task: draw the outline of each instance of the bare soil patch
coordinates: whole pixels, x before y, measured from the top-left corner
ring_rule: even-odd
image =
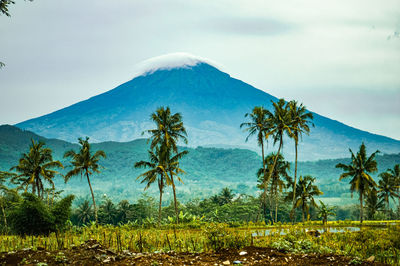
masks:
[[[36,265],[40,263],[43,265],[117,265],[202,265],[232,265],[236,264],[249,265],[351,265],[355,263],[358,265],[387,265],[382,263],[371,261],[360,262],[348,257],[336,255],[306,254],[289,254],[274,249],[258,247],[247,247],[240,250],[229,249],[218,252],[188,253],[179,253],[172,251],[168,252],[152,253],[132,253],[128,251],[123,251],[118,253],[112,250],[104,249],[99,243],[94,240],[90,240],[77,247],[51,252],[41,249],[36,250],[26,249],[15,252],[5,252],[0,254],[0,265],[16,265],[20,264],[29,265]]]

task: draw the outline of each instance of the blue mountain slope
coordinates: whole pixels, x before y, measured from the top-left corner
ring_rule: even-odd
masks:
[[[250,148],[258,151],[255,140],[245,143],[246,134],[239,128],[240,124],[245,121],[244,114],[251,111],[254,106],[261,105],[270,108],[272,100],[276,98],[237,79],[232,78],[227,74],[204,62],[199,62],[197,65],[158,70],[135,78],[109,91],[50,114],[17,124],[20,128],[30,130],[49,138],[55,138],[71,141],[76,141],[77,137],[90,136],[93,141],[128,141],[142,137],[141,132],[154,126],[149,119],[150,114],[160,106],[170,106],[173,112],[181,112],[189,135],[189,145],[196,146],[225,145]],[[345,125],[314,113],[316,127],[312,129],[310,136],[304,136],[300,148],[299,160],[308,160],[343,157],[348,156],[348,148],[356,149],[364,141],[371,150],[378,149],[387,153],[395,153],[400,151],[400,141],[362,131]],[[291,141],[286,141],[284,151],[286,155],[292,156],[294,148]],[[268,148],[272,151],[272,143]]]

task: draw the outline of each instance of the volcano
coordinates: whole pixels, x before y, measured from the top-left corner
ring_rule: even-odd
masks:
[[[190,146],[242,147],[259,151],[254,138],[245,143],[246,133],[238,127],[245,121],[244,115],[252,110],[254,106],[263,106],[271,109],[271,100],[276,102],[277,98],[221,71],[217,65],[211,61],[187,54],[177,53],[151,59],[141,63],[133,79],[107,92],[46,115],[19,123],[17,127],[31,131],[48,138],[55,138],[73,142],[79,137],[89,136],[92,142],[111,141],[129,141],[143,137],[142,132],[153,127],[149,115],[161,106],[169,106],[172,112],[180,112],[187,130]],[[386,153],[395,153],[400,151],[400,141],[356,129],[334,120],[313,113],[315,126],[309,136],[304,136],[299,148],[299,160],[308,160],[347,157],[349,148],[357,149],[363,141],[370,151],[379,150]],[[284,155],[293,156],[294,146],[291,140],[285,140]],[[268,147],[270,151],[274,149],[270,143]]]

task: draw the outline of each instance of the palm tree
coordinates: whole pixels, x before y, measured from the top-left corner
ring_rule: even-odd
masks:
[[[219,198],[220,205],[231,204],[233,199],[235,195],[236,194],[232,193],[232,190],[227,187],[224,187],[220,193]]]
[[[186,151],[178,153],[177,142],[180,140],[187,144],[187,135],[185,127],[183,125],[181,113],[176,113],[172,115],[169,107],[159,107],[155,113],[151,114],[151,119],[156,125],[156,129],[147,130],[146,132],[150,134],[151,143],[150,147],[152,150],[158,145],[163,154],[165,154],[166,172],[170,174],[165,176],[167,185],[172,185],[174,198],[176,217],[177,222],[179,222],[179,218],[176,195],[174,176],[177,176],[178,180],[182,182],[180,178],[176,175],[183,172],[179,167],[179,159],[189,152]],[[177,155],[173,155],[174,152]]]
[[[31,185],[33,194],[37,193],[38,197],[43,199],[44,186],[43,183],[42,178],[50,184],[53,189],[56,189],[53,180],[52,180],[56,174],[61,174],[57,171],[53,170],[53,168],[64,168],[60,161],[54,161],[52,155],[52,149],[44,147],[45,143],[43,142],[35,142],[32,138],[30,147],[28,153],[24,153],[17,166],[13,166],[10,170],[15,170],[18,174],[13,176],[10,180],[14,183],[19,184],[19,189],[25,187],[25,192]]]
[[[128,200],[123,200],[118,203],[118,219],[120,223],[125,224],[131,216],[132,208]]]
[[[396,183],[396,180],[393,175],[392,176],[390,172],[384,172],[379,175],[381,179],[379,180],[378,185],[378,194],[379,198],[383,200],[386,204],[386,211],[387,215],[389,215],[389,211],[390,207],[389,204],[389,200],[391,197],[393,201],[395,197],[399,197],[397,193],[398,187]]]
[[[398,201],[399,207],[400,209],[400,164],[396,164],[393,168],[394,169],[388,169],[387,172],[389,172],[391,174],[395,181],[395,183],[397,187]]]
[[[262,160],[263,168],[263,174],[265,177],[266,171],[265,163],[264,148],[264,142],[265,134],[269,127],[268,122],[268,117],[269,111],[261,107],[257,106],[253,108],[252,113],[246,113],[245,116],[250,118],[250,122],[241,123],[240,128],[245,127],[245,131],[247,131],[248,135],[246,138],[246,143],[250,137],[257,134],[257,141],[259,146],[261,146]],[[264,200],[263,198],[264,211],[265,213],[266,205],[266,201],[265,196],[266,194],[267,184],[264,184],[264,194],[263,192]]]
[[[152,150],[158,145],[164,145],[168,150],[171,149],[176,153],[178,152],[177,145],[177,141],[182,140],[187,145],[187,135],[185,127],[183,126],[182,117],[180,113],[176,113],[172,115],[169,107],[161,107],[156,110],[156,112],[151,114],[150,119],[156,124],[157,128],[145,131],[143,134],[146,132],[151,135],[151,143],[150,147]]]
[[[7,229],[8,225],[7,224],[7,220],[5,210],[5,206],[4,208],[5,203],[4,194],[8,192],[10,190],[4,185],[4,181],[12,175],[12,174],[5,172],[0,171],[0,194],[1,192],[0,201],[0,205],[3,217],[3,220],[5,228]]]
[[[326,225],[328,217],[328,216],[333,215],[335,215],[334,209],[336,208],[334,207],[330,207],[327,205],[325,205],[320,199],[320,204],[318,212],[318,218],[322,218],[323,224],[324,225]]]
[[[161,221],[162,203],[162,199],[163,191],[165,183],[165,177],[168,175],[166,171],[166,164],[165,156],[157,145],[154,152],[150,150],[148,151],[150,159],[150,161],[140,161],[135,163],[134,168],[148,168],[151,169],[142,174],[137,177],[137,179],[143,178],[142,179],[141,183],[146,183],[146,186],[144,190],[148,189],[152,183],[154,183],[157,179],[159,190],[160,195],[159,204],[159,217],[158,222],[160,226]]]
[[[371,188],[376,187],[376,184],[372,177],[369,174],[377,171],[377,163],[375,159],[375,155],[380,152],[378,151],[374,152],[367,158],[366,148],[363,142],[360,147],[359,151],[355,156],[351,149],[349,149],[351,156],[351,161],[348,165],[341,163],[337,164],[335,168],[340,168],[344,170],[344,173],[341,174],[339,180],[350,177],[352,178],[350,182],[349,181],[351,193],[355,192],[359,192],[360,210],[360,223],[364,222],[363,221],[363,198],[368,192]]]
[[[182,170],[179,165],[179,160],[189,152],[185,150],[176,154],[171,157],[170,153],[171,152],[167,150],[166,155],[166,172],[170,174],[168,175],[167,173],[166,177],[166,181],[167,185],[171,185],[173,189],[174,203],[176,218],[177,223],[179,223],[179,213],[178,209],[176,193],[176,189],[174,179],[175,176],[183,185],[183,182],[179,176],[180,173],[185,174],[185,171]]]
[[[310,206],[318,207],[318,206],[315,202],[314,198],[315,196],[319,196],[323,194],[316,185],[314,185],[315,180],[316,179],[310,176],[305,176],[304,178],[300,175],[298,186],[295,188],[297,189],[296,194],[296,199],[295,208],[297,208],[301,207],[302,211],[302,221],[304,224],[305,218],[306,213],[307,215],[307,221],[309,218],[309,212]],[[293,195],[293,191],[291,191],[288,195],[288,199],[292,199]]]
[[[296,188],[297,170],[298,148],[299,139],[301,139],[303,133],[309,134],[310,130],[309,124],[313,126],[315,125],[311,121],[313,118],[313,114],[307,111],[306,107],[302,104],[298,105],[297,101],[293,101],[289,102],[290,115],[291,115],[292,138],[294,139],[295,145],[295,168],[294,175],[293,192],[294,190],[293,197],[293,203],[292,216],[294,210],[295,200],[296,194],[295,196]]]
[[[90,203],[88,200],[84,200],[78,207],[76,210],[77,218],[78,216],[78,221],[83,224],[85,224],[89,222],[92,218],[93,212],[92,212]]]
[[[292,182],[291,177],[287,174],[290,169],[290,163],[284,160],[283,154],[279,154],[278,158],[270,180],[269,179],[270,191],[270,200],[271,206],[270,210],[272,222],[277,222],[278,205],[279,201],[278,202],[279,195],[283,190],[287,188],[287,184],[291,184]],[[267,171],[273,166],[274,160],[276,156],[273,152],[265,158],[265,163],[267,166]],[[264,174],[263,169],[259,169],[257,175],[261,186],[266,183],[268,183]],[[275,212],[275,220],[272,212],[273,204],[274,202]],[[284,178],[286,182],[281,179]]]
[[[101,167],[98,163],[101,157],[106,158],[106,155],[104,151],[100,150],[96,151],[92,156],[91,147],[89,141],[89,137],[86,137],[86,139],[79,138],[78,141],[80,145],[80,149],[78,153],[72,150],[68,151],[64,154],[64,158],[71,158],[71,163],[74,168],[65,175],[65,183],[73,176],[79,175],[84,175],[86,176],[91,193],[93,204],[94,211],[95,215],[96,225],[98,225],[98,218],[95,200],[93,191],[90,180],[90,176],[94,173],[100,173],[99,168]]]
[[[377,194],[377,190],[374,188],[373,188],[369,190],[369,191],[366,198],[366,205],[367,215],[368,219],[372,219],[377,211],[384,209],[385,205],[383,200],[380,200]]]
[[[277,162],[281,149],[283,146],[283,137],[285,133],[290,137],[294,136],[293,135],[292,128],[292,120],[290,112],[289,106],[284,99],[279,99],[278,102],[272,102],[274,112],[272,113],[268,111],[269,118],[271,127],[269,131],[265,133],[265,137],[267,138],[272,135],[275,144],[279,141],[279,147],[273,162],[272,166],[269,170],[268,178],[266,179],[267,183],[271,178]]]
[[[113,202],[108,198],[107,197],[101,205],[100,204],[99,210],[102,223],[109,224],[115,224],[115,219],[118,213],[117,214],[117,210]]]

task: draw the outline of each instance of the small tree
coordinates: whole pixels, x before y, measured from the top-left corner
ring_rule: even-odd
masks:
[[[367,217],[368,219],[372,219],[374,218],[377,211],[379,211],[383,210],[385,206],[384,201],[379,199],[377,192],[378,191],[374,188],[372,189],[370,189],[367,195],[366,200],[366,205]]]
[[[334,213],[335,207],[330,207],[327,205],[325,205],[320,199],[320,204],[318,212],[318,218],[322,219],[323,223],[323,225],[326,225],[328,218],[328,216],[333,215],[331,216],[336,215],[335,211]]]
[[[66,225],[66,223],[69,219],[71,214],[71,209],[72,201],[74,200],[75,196],[73,195],[69,195],[64,198],[58,201],[51,210],[51,213],[54,218],[54,221],[55,229],[59,231],[64,229]]]
[[[309,219],[309,214],[310,206],[318,207],[316,203],[315,202],[314,197],[319,196],[323,194],[316,185],[314,185],[315,180],[316,179],[310,176],[305,176],[304,178],[300,176],[298,185],[296,188],[296,199],[295,208],[301,208],[302,212],[302,220],[304,224],[305,218],[306,216],[308,221]],[[292,191],[288,193],[287,199],[292,199],[293,195],[293,191]]]

